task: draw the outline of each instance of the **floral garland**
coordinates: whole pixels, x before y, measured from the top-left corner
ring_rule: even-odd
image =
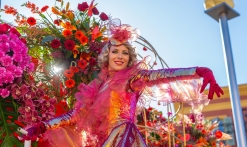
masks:
[[[28,49],[24,43],[23,38],[20,38],[20,34],[16,29],[12,27],[7,24],[0,24],[0,76],[0,95],[3,99],[4,98],[8,97],[10,94],[10,88],[13,84],[15,78],[17,78],[22,77],[22,76],[25,71],[30,72],[32,72],[34,64],[30,62],[31,58],[28,54],[27,55]]]

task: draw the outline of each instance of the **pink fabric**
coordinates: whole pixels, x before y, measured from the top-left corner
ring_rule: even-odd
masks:
[[[50,143],[55,147],[62,146],[66,144],[70,144],[70,146],[102,146],[104,142],[108,144],[111,144],[112,137],[122,138],[115,135],[124,133],[116,130],[129,130],[125,127],[129,127],[135,123],[137,102],[144,105],[142,102],[153,99],[157,99],[166,103],[177,101],[187,102],[193,106],[202,105],[206,104],[205,101],[201,103],[204,97],[199,94],[200,82],[198,75],[192,72],[190,75],[178,75],[175,77],[168,77],[172,75],[168,69],[162,69],[164,72],[164,77],[159,76],[153,71],[144,70],[147,66],[143,61],[133,66],[117,72],[109,71],[104,67],[99,75],[99,79],[95,79],[88,85],[81,84],[78,88],[80,90],[75,95],[77,101],[75,105],[75,112],[71,119],[71,122],[76,122],[72,125],[62,126],[60,128],[53,130],[46,131],[46,136]],[[137,140],[141,141],[138,131],[135,127],[131,127],[136,132],[134,136]],[[157,93],[153,91],[154,85],[162,95],[157,95]],[[119,132],[114,135],[115,131]],[[169,71],[167,74],[165,70]],[[59,135],[59,137],[52,137]],[[142,74],[139,73],[143,70]],[[73,143],[70,143],[72,139]],[[130,123],[130,125],[126,125]]]

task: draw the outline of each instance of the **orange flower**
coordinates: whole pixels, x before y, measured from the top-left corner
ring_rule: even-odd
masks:
[[[82,36],[80,39],[80,43],[83,45],[86,45],[88,41],[88,38],[86,36]]]
[[[77,30],[75,34],[75,38],[79,40],[81,39],[81,37],[85,36],[83,32],[81,30]]]
[[[70,70],[65,70],[64,72],[64,76],[67,78],[72,78],[74,76],[74,72]]]
[[[79,72],[79,68],[78,68],[74,66],[70,66],[70,70],[75,73],[78,73]]]
[[[72,35],[72,31],[69,30],[65,30],[61,33],[66,37],[70,37]]]
[[[58,11],[60,10],[56,9],[58,8],[52,7],[52,12],[57,15],[61,15],[61,12]]]
[[[76,30],[76,27],[72,25],[71,24],[70,22],[66,21],[65,23],[63,22],[62,21],[61,25],[64,29],[71,30]]]
[[[75,59],[79,53],[79,52],[76,46],[75,47],[72,51],[74,56]]]
[[[78,66],[83,69],[86,68],[87,64],[87,61],[83,59],[84,60],[79,60],[78,62]]]
[[[35,4],[28,1],[29,2],[25,3],[25,5],[26,7],[31,9],[31,12],[36,13],[41,13],[37,10],[39,9],[38,6],[37,8]]]
[[[4,7],[4,11],[6,14],[10,14],[14,15],[18,14],[17,9],[16,9],[13,7],[5,5]]]
[[[30,17],[27,19],[27,23],[31,26],[35,25],[36,23],[36,19],[34,17]]]
[[[75,85],[75,81],[72,79],[68,79],[68,81],[67,79],[65,83],[66,87],[70,88],[73,88]]]
[[[103,33],[100,33],[98,25],[97,27],[96,25],[92,32],[92,39],[93,41],[97,38],[103,35],[101,34]]]
[[[25,17],[23,16],[21,16],[21,19],[19,15],[17,15],[15,21],[19,26],[26,24],[27,21]]]
[[[45,6],[41,8],[41,12],[44,12],[50,7],[46,5],[47,6]]]
[[[68,14],[66,14],[71,21],[74,19],[74,14],[71,10],[66,13]]]
[[[91,51],[90,53],[82,52],[80,56],[80,60],[85,59],[88,61],[90,60],[91,56]]]

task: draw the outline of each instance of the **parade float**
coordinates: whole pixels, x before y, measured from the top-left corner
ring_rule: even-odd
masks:
[[[31,2],[27,2],[21,5],[29,10],[38,17],[24,16],[11,6],[3,6],[2,12],[13,16],[15,23],[11,24],[1,19],[0,30],[0,147],[6,147],[13,146],[18,147],[22,147],[24,141],[21,133],[16,130],[20,127],[23,128],[28,125],[32,125],[41,121],[45,121],[65,113],[72,109],[75,102],[74,95],[80,83],[87,84],[94,79],[99,71],[99,67],[97,63],[97,57],[108,39],[105,33],[107,29],[107,24],[110,18],[105,12],[100,13],[93,1],[89,4],[86,2],[79,3],[77,8],[70,8],[70,2],[66,3],[62,0],[56,0],[55,6],[43,6],[39,7]],[[183,146],[194,147],[208,146],[213,147],[217,145],[224,146],[220,141],[232,138],[228,135],[218,130],[217,129],[217,122],[211,122],[204,119],[203,114],[199,113],[193,113],[188,116],[183,114],[179,109],[174,115],[168,110],[168,115],[164,115],[153,107],[146,107],[137,116],[137,125],[144,139],[149,146],[174,146],[178,147]],[[154,68],[158,63],[164,68],[168,67],[164,61],[150,43],[145,38],[140,37],[135,43],[143,48],[143,52],[148,51],[154,55],[154,61],[150,62],[150,69]],[[32,144],[32,146],[44,146],[41,138]],[[139,53],[139,57],[142,58],[142,53]]]

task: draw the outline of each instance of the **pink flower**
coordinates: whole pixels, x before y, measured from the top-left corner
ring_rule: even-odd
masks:
[[[13,63],[13,61],[11,57],[9,56],[5,56],[0,59],[2,65],[7,66],[5,67],[12,65]]]
[[[24,95],[23,99],[25,100],[29,100],[35,98],[36,96],[35,92],[31,91],[29,91]]]
[[[113,37],[114,39],[122,43],[126,41],[130,38],[131,35],[130,32],[125,29],[117,28],[119,29],[117,29],[113,31],[112,30]]]
[[[5,42],[1,43],[0,42],[0,47],[1,49],[4,53],[9,52],[10,48],[9,50],[9,44]]]
[[[18,36],[19,38],[21,36],[19,32],[14,28],[10,28],[9,32],[10,32]]]
[[[89,7],[87,3],[88,2],[83,2],[82,4],[78,4],[78,10],[83,11],[84,11]]]
[[[96,59],[94,58],[90,58],[89,62],[90,66],[95,66],[97,63]]]
[[[49,120],[54,117],[55,113],[53,112],[44,112],[46,113],[42,113],[42,120],[44,121]]]
[[[62,52],[60,51],[56,51],[52,53],[51,52],[51,56],[54,58],[64,58],[64,56]]]
[[[4,83],[13,83],[14,79],[14,77],[11,72],[6,72],[4,77],[3,78]]]
[[[0,67],[0,75],[6,72],[6,68]]]
[[[42,106],[42,110],[47,111],[54,111],[54,104],[56,103],[56,99],[55,98],[51,98],[53,99],[45,100],[43,101]]]
[[[17,62],[22,62],[22,58],[23,59],[21,54],[14,54],[13,56],[13,60]]]
[[[100,17],[101,20],[104,21],[108,20],[110,18],[103,12],[102,12],[99,17]]]
[[[16,69],[14,73],[15,76],[17,77],[21,77],[23,73],[23,69],[22,71],[21,67],[16,67]]]
[[[25,121],[31,124],[33,124],[37,123],[41,121],[41,117],[39,116],[37,111],[32,111],[31,115],[26,117]]]
[[[4,54],[1,50],[0,53],[0,60],[4,55]]]
[[[99,13],[98,9],[95,7],[92,9],[92,11],[94,15],[98,15]]]
[[[31,99],[27,99],[29,100],[26,100],[24,106],[22,106],[18,108],[18,112],[21,114],[23,114],[27,117],[31,116],[33,111],[35,110],[35,107]]]
[[[0,89],[0,94],[2,98],[4,98],[8,97],[10,93],[9,90],[5,89]]]
[[[40,98],[44,96],[45,94],[43,90],[39,89],[36,91],[36,94],[37,98]]]
[[[1,34],[3,35],[0,35],[0,42],[5,42],[9,41],[9,36],[5,34]]]
[[[31,63],[27,65],[27,72],[31,72],[34,71],[34,63]]]

